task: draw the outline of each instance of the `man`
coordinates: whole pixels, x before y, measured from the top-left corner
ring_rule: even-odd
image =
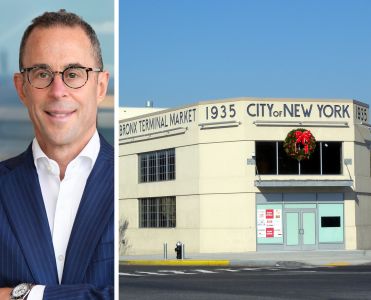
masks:
[[[113,148],[96,132],[97,106],[105,98],[109,77],[108,72],[104,71],[99,42],[91,26],[74,14],[61,10],[46,13],[36,18],[26,30],[21,42],[19,58],[20,72],[14,75],[15,86],[21,100],[27,108],[34,128],[35,138],[27,150],[21,155],[0,163],[0,299],[113,299],[114,264],[113,177]]]

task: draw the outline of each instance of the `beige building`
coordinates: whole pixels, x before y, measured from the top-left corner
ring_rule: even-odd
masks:
[[[184,242],[187,253],[238,252],[268,250],[371,249],[371,203],[370,148],[371,141],[368,105],[354,100],[238,98],[197,103],[187,106],[121,119],[119,126],[120,218],[128,222],[126,250],[126,254],[138,254],[161,253],[164,242],[172,247],[178,241]],[[302,151],[302,158],[294,151]],[[284,145],[293,147],[286,151]],[[287,137],[292,130],[293,137]]]

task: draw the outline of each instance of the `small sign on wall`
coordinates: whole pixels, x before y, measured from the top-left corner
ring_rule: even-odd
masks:
[[[282,209],[257,209],[257,238],[278,238],[282,237]]]

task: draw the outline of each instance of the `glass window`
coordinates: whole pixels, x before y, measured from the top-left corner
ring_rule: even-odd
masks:
[[[323,174],[341,174],[342,172],[341,164],[342,156],[342,143],[340,142],[322,142],[322,168]]]
[[[286,152],[284,151],[283,142],[279,142],[277,143],[278,149],[278,174],[285,174],[283,175],[290,174],[299,174],[299,164],[297,160],[292,158],[288,156]]]
[[[262,175],[263,174],[277,174],[276,159],[276,142],[256,142],[256,151],[255,149],[256,157],[256,161],[257,173]]]
[[[176,227],[176,199],[174,195],[169,197],[161,197],[143,198],[139,199],[139,228],[172,228]]]
[[[147,175],[148,173],[148,161],[147,156],[143,155],[141,156],[140,157],[140,182],[144,182],[148,181]]]
[[[332,203],[334,204],[327,203],[324,204],[318,204],[318,216],[319,230],[318,228],[319,236],[319,243],[344,243],[344,203]]]
[[[175,180],[175,149],[168,149],[164,150],[156,151],[144,153],[139,154],[139,182],[150,182],[171,180]]]
[[[162,151],[158,153],[158,171],[159,181],[167,180],[166,179],[166,175],[167,171],[166,169],[167,165],[166,160],[166,152],[164,151]]]
[[[317,142],[315,149],[308,160],[301,160],[300,162],[288,156],[284,150],[283,146],[283,142],[273,141],[257,141],[255,145],[256,155],[256,173],[260,175],[270,175],[268,174],[287,175],[295,174],[298,175],[304,174],[313,175],[319,174],[326,175],[333,175],[342,174],[342,142]],[[277,167],[277,161],[278,163],[278,170]]]
[[[149,167],[148,168],[148,181],[151,182],[156,181],[157,170],[156,165],[156,154],[154,151],[153,153],[149,153],[148,156]]]
[[[257,244],[283,244],[283,237],[282,208],[282,204],[262,204],[256,206],[256,210]]]
[[[316,142],[316,147],[314,151],[310,156],[310,159],[306,160],[301,160],[300,163],[300,173],[303,174],[313,175],[317,174],[321,174],[321,143]]]
[[[174,149],[170,149],[173,151],[168,151],[167,154],[167,172],[168,180],[174,180],[175,178],[175,153]]]

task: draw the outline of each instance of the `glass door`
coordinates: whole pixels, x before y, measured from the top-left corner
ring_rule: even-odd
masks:
[[[305,211],[301,212],[301,218],[302,222],[301,226],[302,232],[301,230],[302,244],[302,250],[311,250],[317,248],[316,245],[316,212],[314,211]]]
[[[290,250],[312,250],[317,248],[316,229],[316,209],[290,209],[285,212],[285,249]]]

